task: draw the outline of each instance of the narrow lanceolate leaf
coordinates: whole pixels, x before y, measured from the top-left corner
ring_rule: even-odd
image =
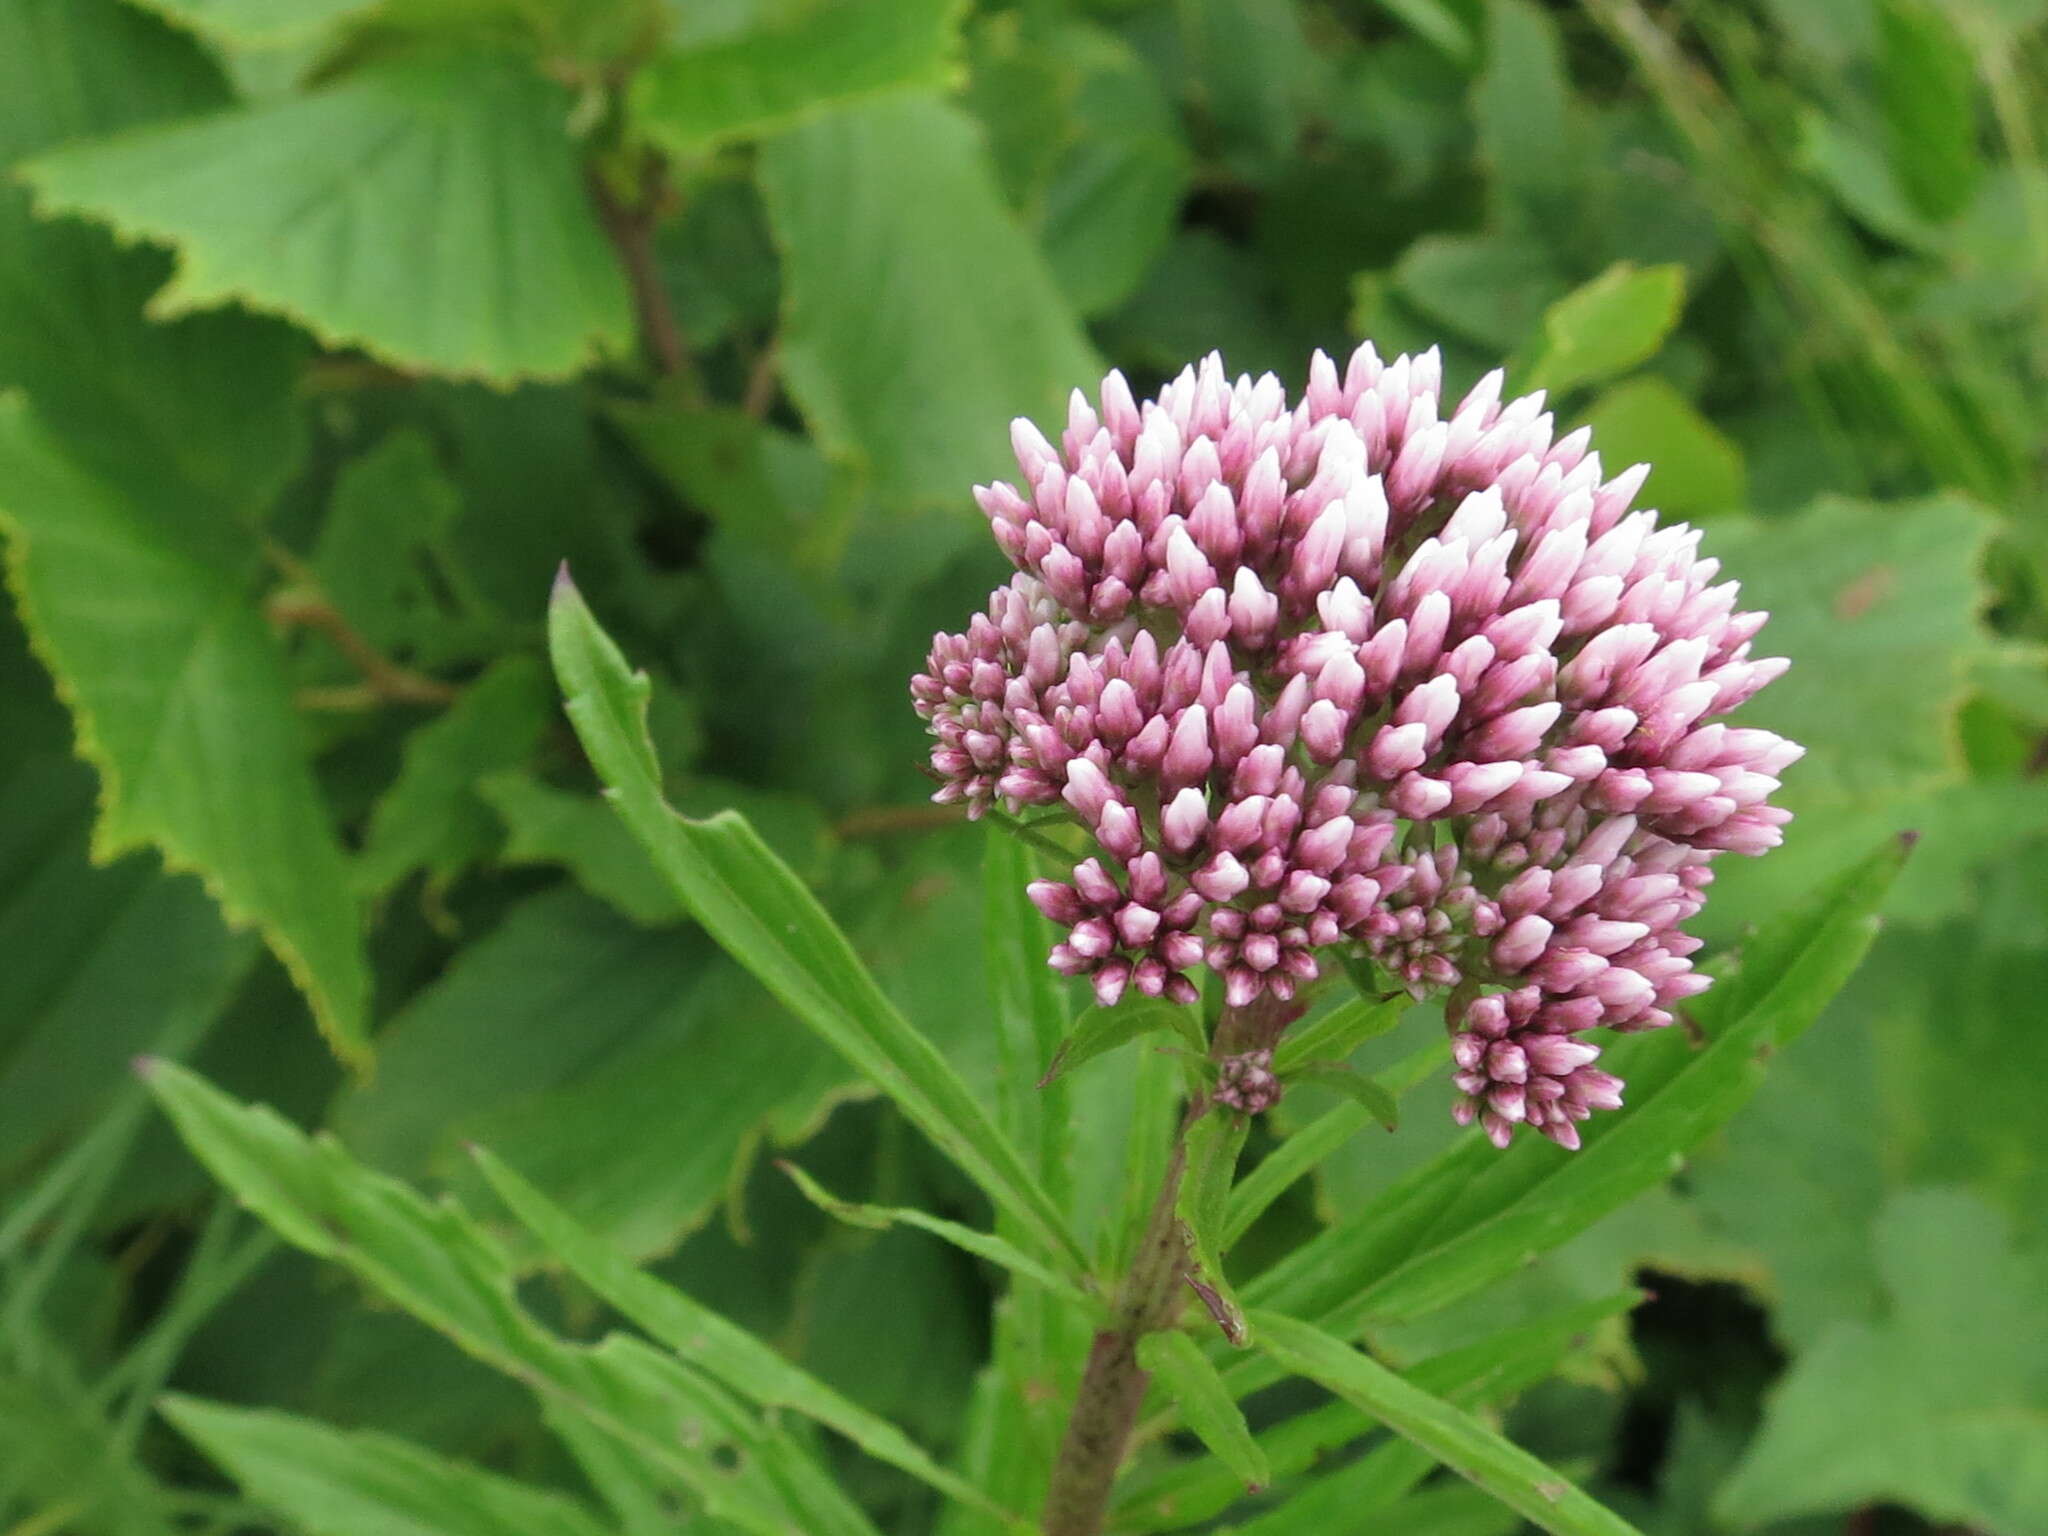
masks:
[[[416,1445],[383,1434],[353,1433],[282,1413],[238,1409],[175,1395],[160,1405],[165,1417],[232,1476],[251,1499],[281,1514],[309,1536],[362,1536],[366,1533],[432,1531],[438,1536],[605,1536],[605,1527],[578,1503],[558,1493],[530,1487],[500,1475],[443,1458]]]
[[[1071,1135],[1066,1087],[1057,1081],[1033,1086],[1046,1061],[1050,1061],[1069,1032],[1070,1008],[1061,981],[1045,962],[1053,941],[1048,924],[1028,898],[1027,887],[1036,874],[1030,850],[1018,839],[991,836],[985,840],[983,947],[1001,1074],[997,1090],[1003,1130],[1035,1163],[1038,1178],[1064,1209],[1071,1186]]]
[[[778,26],[757,29],[701,47],[660,56],[637,75],[631,96],[632,109],[639,128],[671,154],[685,156],[731,140],[777,130],[827,107],[893,89],[949,86],[963,0],[837,0]]]
[[[599,1239],[511,1167],[483,1148],[473,1154],[489,1185],[549,1252],[603,1299],[661,1343],[726,1386],[765,1407],[789,1408],[839,1432],[870,1454],[909,1473],[953,1499],[993,1510],[987,1498],[939,1465],[898,1428],[852,1402],[725,1317],[632,1264],[617,1248]]]
[[[1324,1016],[1285,1035],[1274,1056],[1273,1071],[1282,1077],[1314,1061],[1344,1061],[1363,1043],[1395,1029],[1413,1001],[1403,994],[1391,998],[1357,997],[1339,1005]]]
[[[1243,1314],[1223,1270],[1223,1234],[1229,1193],[1249,1128],[1249,1116],[1216,1109],[1190,1125],[1185,1136],[1186,1164],[1176,1209],[1194,1264],[1194,1282],[1214,1321],[1231,1343],[1241,1347],[1248,1343]]]
[[[1244,1482],[1247,1491],[1256,1491],[1272,1480],[1266,1457],[1253,1438],[1243,1415],[1214,1367],[1189,1335],[1176,1330],[1147,1334],[1138,1345],[1139,1365],[1159,1379],[1175,1402],[1185,1425]]]
[[[551,648],[569,716],[621,816],[651,853],[677,895],[720,944],[786,1006],[875,1083],[931,1141],[975,1181],[1040,1251],[1082,1267],[1080,1252],[1059,1211],[1014,1148],[937,1049],[893,1007],[813,895],[741,817],[729,812],[701,821],[678,816],[662,799],[659,768],[645,728],[646,678],[633,673],[566,578],[557,584],[550,615]]]
[[[763,144],[760,166],[763,199],[782,251],[785,304],[783,379],[822,447],[866,463],[878,502],[901,509],[957,503],[965,486],[1002,472],[1007,461],[1006,423],[1018,414],[1043,418],[1060,406],[1070,388],[1102,371],[1077,319],[1038,250],[1004,202],[979,131],[960,110],[930,94],[890,96],[824,114]]]
[[[1875,934],[1876,911],[1904,859],[1903,845],[1889,841],[1796,912],[1769,926],[1747,945],[1738,974],[1702,996],[1692,1010],[1708,1037],[1706,1049],[1693,1051],[1676,1032],[1631,1041],[1624,1073],[1630,1084],[1630,1107],[1589,1127],[1584,1147],[1575,1153],[1531,1141],[1496,1155],[1474,1138],[1397,1184],[1354,1221],[1326,1232],[1247,1288],[1255,1304],[1279,1307],[1335,1328],[1418,1317],[1469,1294],[1567,1240],[1670,1174],[1687,1153],[1728,1120],[1755,1091],[1767,1056],[1803,1032],[1852,973]]]
[[[1361,1352],[1295,1318],[1258,1312],[1253,1320],[1260,1347],[1287,1371],[1312,1380],[1391,1428],[1553,1536],[1641,1536],[1634,1527],[1588,1497],[1548,1466],[1509,1442],[1468,1413],[1410,1383]]]
[[[20,399],[0,400],[0,527],[6,531],[9,583],[38,652],[73,712],[79,753],[101,773],[101,813],[94,835],[94,856],[104,862],[141,847],[155,847],[170,868],[198,872],[233,923],[256,926],[302,989],[337,1054],[358,1065],[366,1060],[370,981],[345,857],[310,771],[281,656],[248,594],[255,556],[254,545],[195,498],[168,490],[148,503],[80,468]]]
[[[522,1383],[559,1412],[573,1413],[691,1492],[709,1516],[759,1536],[877,1536],[871,1524],[787,1430],[771,1425],[709,1376],[637,1339],[614,1334],[596,1345],[570,1344],[545,1329],[518,1303],[512,1262],[505,1250],[452,1200],[429,1202],[409,1187],[357,1164],[332,1138],[310,1139],[270,1110],[238,1104],[195,1075],[164,1060],[144,1063],[144,1080],[192,1153],[245,1205],[293,1246],[344,1266],[388,1299],[484,1363]]]
[[[1391,1091],[1373,1078],[1339,1063],[1313,1063],[1297,1070],[1297,1080],[1315,1084],[1339,1093],[1357,1104],[1385,1129],[1391,1131],[1397,1128],[1399,1115],[1397,1099]]]
[[[1079,1016],[1071,1034],[1061,1042],[1038,1085],[1047,1088],[1094,1058],[1147,1034],[1162,1031],[1174,1032],[1183,1046],[1199,1055],[1206,1049],[1198,1022],[1188,1007],[1161,999],[1135,997],[1115,1007],[1091,1006]]]
[[[84,214],[129,237],[170,244],[178,256],[176,274],[152,304],[164,316],[234,302],[292,318],[333,345],[359,346],[401,366],[502,382],[566,375],[631,343],[627,287],[590,206],[566,125],[569,93],[515,60],[476,53],[370,66],[321,91],[51,151],[24,170],[44,211]]]
[[[912,1208],[874,1206],[838,1199],[798,1166],[786,1161],[778,1164],[809,1201],[833,1217],[852,1225],[880,1231],[896,1224],[915,1227],[1059,1295],[1073,1305],[1093,1312],[1099,1304],[1067,1279],[1044,1266],[1002,1238]]]

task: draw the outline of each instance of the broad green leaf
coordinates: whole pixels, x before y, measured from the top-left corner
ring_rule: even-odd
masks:
[[[487,775],[522,765],[536,748],[548,723],[547,679],[533,658],[513,653],[469,685],[442,716],[418,727],[407,737],[400,775],[376,804],[358,866],[358,880],[365,893],[386,893],[415,870],[425,870],[433,885],[445,885],[488,854],[496,839],[497,819],[476,794],[477,783]]]
[[[1780,911],[1804,889],[1852,861],[1871,840],[1890,831],[1921,826],[1947,844],[1935,862],[1946,864],[1966,839],[1976,843],[1970,862],[1998,852],[2005,832],[1997,817],[1972,817],[1966,807],[1930,812],[1925,797],[1961,776],[1953,720],[1967,690],[1967,669],[1992,643],[1978,616],[1990,598],[1980,568],[1991,522],[1975,504],[1958,496],[1879,505],[1828,497],[1792,519],[1723,521],[1712,528],[1708,546],[1742,584],[1742,604],[1774,615],[1754,643],[1759,653],[1788,655],[1793,667],[1745,707],[1744,721],[1783,732],[1808,748],[1778,799],[1795,812],[1784,848],[1761,860],[1724,860],[1718,865],[1714,898],[1697,925],[1704,934],[1727,933]]]
[[[1877,94],[1884,113],[1886,145],[1896,179],[1922,214],[1937,221],[1952,217],[1967,206],[1984,168],[1978,149],[1979,128],[1975,60],[1946,8],[1929,0],[1881,0],[1876,7],[1878,19]]]
[[[141,0],[146,7],[158,11],[180,25],[235,46],[268,48],[302,43],[316,38],[341,18],[370,9],[378,0]]]
[[[1207,1357],[1187,1334],[1172,1330],[1148,1334],[1139,1341],[1137,1352],[1140,1367],[1160,1380],[1174,1401],[1186,1426],[1254,1492],[1271,1482],[1271,1470],[1235,1401]]]
[[[1761,1058],[1797,1039],[1852,973],[1875,934],[1875,914],[1905,852],[1890,841],[1799,910],[1767,927],[1746,947],[1743,968],[1693,1005],[1709,1044],[1695,1053],[1675,1031],[1640,1038],[1614,1062],[1629,1083],[1629,1108],[1587,1123],[1578,1153],[1526,1141],[1502,1154],[1469,1135],[1442,1157],[1400,1181],[1353,1219],[1324,1233],[1246,1287],[1252,1305],[1280,1307],[1340,1330],[1426,1315],[1508,1274],[1668,1177],[1690,1152],[1748,1100],[1764,1072]]]
[[[665,1252],[710,1215],[764,1135],[785,1142],[810,1133],[823,1109],[846,1091],[843,1066],[697,933],[649,931],[622,920],[573,889],[557,888],[517,905],[497,929],[475,940],[381,1032],[378,1077],[339,1100],[329,1121],[366,1162],[404,1176],[431,1171],[462,1185],[471,1175],[463,1141],[492,1144],[545,1182],[580,1220],[635,1255]]]
[[[236,312],[191,317],[166,326],[144,322],[142,304],[166,275],[161,253],[119,248],[106,232],[74,221],[39,222],[30,216],[28,193],[0,177],[0,386],[27,390],[42,417],[86,467],[142,497],[189,491],[225,518],[255,516],[290,472],[304,447],[294,396],[295,370],[308,349],[301,337],[279,322]],[[117,0],[8,0],[0,6],[0,166],[59,144],[223,106],[231,99],[219,73],[191,38]]]
[[[630,96],[636,126],[672,156],[701,153],[725,141],[771,133],[837,105],[891,90],[943,89],[952,83],[961,0],[835,0],[774,24],[660,57],[637,73]]]
[[[1957,1190],[1927,1190],[1896,1198],[1876,1225],[1876,1259],[1891,1306],[1880,1321],[1837,1321],[1800,1355],[1772,1394],[1758,1438],[1715,1499],[1715,1514],[1742,1529],[1796,1515],[1878,1503],[1906,1503],[1938,1522],[1959,1522],[1990,1531],[2028,1531],[2048,1525],[2048,1276],[2037,1259],[2014,1254],[2002,1223],[1982,1203]]]
[[[551,787],[521,770],[491,775],[476,782],[474,791],[503,821],[507,838],[497,857],[504,864],[561,865],[584,890],[645,927],[666,927],[683,920],[688,913],[652,864],[647,852],[600,799]]]
[[[345,857],[310,771],[280,656],[248,594],[256,550],[246,538],[178,498],[146,504],[79,468],[19,399],[0,401],[0,526],[6,529],[10,578],[36,648],[73,710],[79,751],[102,775],[102,808],[92,848],[103,862],[144,846],[158,849],[171,870],[198,872],[232,923],[255,925],[301,987],[335,1052],[358,1067],[368,1061],[369,980]]]
[[[1172,237],[1192,175],[1192,160],[1177,116],[1156,75],[1124,42],[1104,30],[1069,24],[1046,41],[1052,78],[1063,83],[1076,73],[1068,132],[1049,146],[1055,157],[1036,207],[1040,240],[1057,282],[1079,314],[1091,318],[1110,313],[1130,297]]]
[[[105,1095],[127,1079],[126,1065],[137,1051],[151,1047],[174,1016],[214,1017],[253,956],[253,945],[231,941],[215,908],[195,879],[166,879],[143,857],[95,870],[88,860],[87,839],[93,816],[93,775],[64,751],[60,737],[55,747],[32,753],[0,780],[0,951],[0,1104],[0,1170],[15,1170],[49,1148],[58,1133],[83,1130],[88,1115],[105,1116]],[[28,708],[36,678],[8,676],[7,697],[19,730],[32,731]]]
[[[1301,14],[1289,0],[1188,0],[1177,7],[1193,90],[1230,155],[1264,167],[1294,154],[1319,62],[1304,31]]]
[[[1069,1281],[998,1236],[976,1230],[912,1207],[882,1207],[844,1200],[833,1195],[797,1165],[786,1161],[779,1165],[809,1201],[839,1221],[877,1231],[898,1225],[914,1227],[1061,1296],[1068,1303],[1087,1312],[1099,1305]]]
[[[347,462],[339,476],[310,561],[322,592],[360,634],[390,654],[413,657],[418,665],[432,668],[447,654],[472,655],[482,637],[464,633],[463,614],[447,611],[439,589],[450,583],[449,537],[461,511],[461,498],[440,469],[432,446],[421,432],[405,431],[389,435],[369,451]]]
[[[602,1536],[605,1529],[584,1507],[561,1494],[528,1486],[491,1472],[444,1459],[406,1441],[379,1434],[345,1431],[288,1414],[232,1408],[184,1396],[171,1396],[160,1407],[166,1418],[234,1477],[248,1495],[315,1536]]]
[[[552,1255],[595,1292],[660,1343],[739,1394],[766,1407],[791,1409],[839,1431],[865,1450],[964,1503],[990,1508],[987,1499],[937,1464],[891,1424],[862,1409],[717,1312],[634,1266],[618,1249],[603,1242],[501,1159],[479,1146],[473,1153],[492,1189]]]
[[[1401,293],[1416,309],[1453,333],[1506,355],[1534,333],[1546,308],[1564,293],[1565,285],[1546,246],[1530,237],[1512,234],[1448,235],[1431,233],[1410,244],[1393,268],[1393,278]]]
[[[572,722],[622,817],[648,848],[681,898],[710,933],[777,997],[878,1087],[1047,1254],[1078,1262],[1079,1251],[1057,1208],[943,1056],[892,1007],[814,897],[765,846],[744,819],[728,811],[701,823],[678,816],[663,802],[659,768],[645,729],[646,677],[630,673],[620,652],[600,628],[572,584],[558,581],[550,612],[551,647]]]
[[[1273,1069],[1283,1077],[1311,1063],[1325,1060],[1341,1062],[1349,1058],[1359,1045],[1395,1029],[1412,1003],[1404,994],[1389,998],[1359,996],[1348,999],[1325,1014],[1287,1032],[1274,1054]]]
[[[566,124],[568,96],[515,61],[477,54],[375,65],[315,93],[50,152],[25,169],[42,209],[92,216],[126,237],[169,243],[178,253],[177,273],[151,304],[163,316],[236,302],[298,321],[331,345],[362,347],[399,366],[496,381],[563,376],[629,347],[631,319],[626,286],[587,201]]]
[[[1736,511],[1744,505],[1747,491],[1742,452],[1662,377],[1648,375],[1621,382],[1602,393],[1589,408],[1584,419],[1605,462],[1620,466],[1645,462],[1653,466],[1643,498],[1671,519],[1696,519]]]
[[[1094,1059],[1148,1033],[1170,1030],[1185,1048],[1199,1055],[1206,1050],[1200,1027],[1189,1008],[1160,999],[1135,997],[1115,1007],[1090,1006],[1079,1015],[1070,1034],[1059,1044],[1039,1080],[1041,1088],[1050,1086]]]
[[[1551,13],[1533,0],[1488,0],[1486,7],[1486,67],[1472,88],[1471,113],[1481,156],[1498,194],[1519,221],[1531,221],[1555,241],[1567,233],[1577,163],[1572,105],[1560,38]]]
[[[1671,264],[1641,268],[1621,262],[1553,304],[1545,311],[1540,349],[1525,382],[1556,395],[1624,373],[1655,356],[1679,321],[1685,293],[1685,269]]]
[[[759,1536],[787,1536],[792,1529],[828,1536],[875,1536],[875,1530],[787,1433],[769,1427],[711,1380],[639,1341],[615,1335],[593,1346],[567,1344],[542,1328],[516,1300],[512,1267],[507,1253],[453,1201],[428,1202],[407,1186],[365,1169],[330,1139],[311,1140],[270,1110],[240,1105],[194,1075],[166,1061],[146,1065],[145,1080],[191,1150],[245,1205],[295,1247],[343,1265],[396,1304],[483,1362],[531,1386],[545,1401],[578,1414],[690,1488],[708,1512]],[[695,1426],[688,1436],[675,1433],[683,1421]]]
[[[1001,202],[985,150],[966,116],[935,98],[914,94],[834,111],[765,143],[761,158],[762,188],[783,254],[786,303],[782,355],[784,381],[822,447],[866,462],[877,499],[889,510],[964,503],[970,485],[1002,472],[1007,459],[1007,422],[1018,414],[1049,419],[1072,388],[1098,378],[1100,366],[1040,255]]]
[[[1259,1346],[1287,1371],[1312,1379],[1361,1411],[1375,1417],[1527,1519],[1557,1536],[1639,1536],[1634,1528],[1587,1497],[1565,1479],[1461,1409],[1412,1385],[1365,1354],[1295,1318],[1263,1312],[1252,1315]]]

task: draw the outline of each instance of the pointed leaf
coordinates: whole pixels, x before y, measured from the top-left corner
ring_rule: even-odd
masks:
[[[559,581],[550,613],[551,648],[571,719],[622,817],[649,850],[678,895],[710,933],[779,999],[882,1090],[1044,1252],[1080,1264],[1079,1250],[1057,1208],[951,1066],[891,1005],[815,898],[742,819],[730,811],[701,822],[678,816],[663,802],[659,769],[644,725],[647,679],[630,673],[618,649],[601,630],[571,583]]]
[[[1223,1236],[1228,1199],[1239,1158],[1248,1135],[1250,1116],[1217,1108],[1204,1115],[1187,1129],[1184,1140],[1186,1164],[1177,1202],[1177,1211],[1192,1260],[1195,1284],[1216,1323],[1233,1345],[1244,1346],[1247,1341],[1242,1312],[1221,1263],[1225,1250]]]
[[[37,649],[73,710],[79,751],[102,775],[102,812],[93,837],[95,858],[108,861],[136,848],[156,847],[170,869],[198,872],[233,924],[255,925],[308,997],[321,1028],[339,1056],[359,1066],[366,1061],[370,980],[346,860],[311,772],[281,658],[247,590],[257,554],[252,540],[205,508],[169,491],[146,504],[81,469],[19,399],[0,399],[0,527],[6,530],[10,581]]]
[[[1187,1427],[1242,1480],[1248,1493],[1257,1491],[1271,1481],[1271,1469],[1251,1433],[1243,1415],[1212,1364],[1188,1334],[1176,1330],[1149,1334],[1140,1340],[1137,1353],[1141,1368],[1159,1378],[1174,1400]]]
[[[362,346],[397,365],[498,381],[563,376],[630,345],[631,317],[625,282],[591,210],[566,126],[571,104],[566,92],[515,60],[476,53],[363,67],[323,91],[48,152],[24,169],[43,210],[86,214],[126,236],[171,244],[178,254],[177,273],[152,306],[165,315],[237,302],[294,319],[334,346]]]
[[[1099,363],[1042,258],[1001,199],[981,138],[964,113],[934,97],[911,94],[827,113],[764,144],[760,167],[763,195],[783,253],[786,312],[782,338],[784,379],[821,445],[866,460],[878,501],[895,509],[955,504],[973,482],[1001,472],[1007,461],[1007,422],[1019,414],[1049,417],[1072,387],[1100,375]]]
[[[1404,993],[1390,998],[1363,996],[1349,999],[1324,1015],[1284,1035],[1274,1055],[1273,1071],[1284,1078],[1310,1063],[1321,1061],[1343,1062],[1363,1043],[1395,1029],[1413,1003]]]
[[[1307,1377],[1388,1426],[1553,1536],[1641,1536],[1633,1527],[1586,1496],[1557,1473],[1457,1407],[1412,1385],[1368,1356],[1296,1319],[1272,1313],[1255,1313],[1253,1319],[1260,1347],[1290,1373]]]
[[[857,1405],[709,1307],[633,1265],[621,1251],[597,1238],[510,1166],[483,1147],[472,1152],[489,1185],[549,1252],[603,1299],[661,1343],[732,1390],[766,1407],[790,1408],[836,1430],[877,1458],[896,1466],[956,1500],[992,1508],[984,1497],[940,1466],[893,1425]]]
[[[1645,268],[1619,263],[1551,306],[1544,316],[1542,351],[1529,376],[1529,384],[1559,396],[1576,387],[1610,378],[1632,369],[1656,354],[1678,321],[1684,300],[1684,269],[1674,263]]]
[[[1071,1033],[1060,1044],[1039,1082],[1040,1089],[1050,1086],[1089,1061],[1146,1034],[1162,1030],[1172,1030],[1188,1048],[1198,1054],[1206,1050],[1200,1027],[1187,1007],[1160,999],[1135,997],[1112,1007],[1091,1006],[1078,1017]]]
[[[429,1203],[408,1186],[361,1167],[331,1139],[311,1140],[269,1109],[239,1105],[200,1078],[166,1061],[150,1061],[144,1079],[194,1155],[252,1211],[294,1246],[337,1262],[476,1358],[533,1388],[545,1401],[575,1412],[690,1488],[710,1513],[759,1536],[787,1536],[792,1529],[824,1536],[875,1536],[875,1529],[791,1436],[753,1414],[721,1387],[672,1356],[617,1334],[593,1346],[567,1344],[541,1327],[519,1304],[507,1253],[452,1200]]]
[[[983,941],[1000,1061],[999,1099],[1004,1131],[1028,1154],[1035,1150],[1038,1176],[1058,1204],[1070,1205],[1072,1140],[1067,1089],[1056,1081],[1033,1083],[1043,1063],[1053,1060],[1070,1032],[1070,1009],[1060,980],[1044,961],[1052,946],[1049,926],[1025,893],[1035,873],[1031,851],[1017,838],[990,836],[985,843]]]
[[[1296,1070],[1296,1080],[1315,1084],[1339,1093],[1355,1102],[1387,1131],[1397,1129],[1399,1117],[1398,1102],[1393,1092],[1373,1078],[1338,1063],[1313,1063]]]
[[[837,0],[779,25],[751,30],[695,48],[659,57],[637,75],[630,101],[638,127],[673,156],[689,156],[726,141],[775,131],[829,107],[888,90],[922,87],[941,90],[951,83],[962,0]]]
[[[834,1196],[801,1168],[785,1160],[778,1164],[810,1202],[835,1219],[875,1231],[901,1224],[923,1230],[956,1247],[1056,1293],[1075,1306],[1087,1311],[1097,1310],[1098,1303],[1065,1278],[1048,1269],[1002,1238],[909,1207],[882,1207],[847,1201]]]
[[[175,1395],[160,1405],[165,1417],[233,1476],[250,1498],[278,1512],[311,1536],[364,1536],[368,1533],[434,1532],[436,1536],[605,1536],[605,1527],[579,1504],[561,1494],[524,1485],[501,1475],[451,1461],[405,1441],[381,1434],[349,1432],[288,1414],[238,1409]]]

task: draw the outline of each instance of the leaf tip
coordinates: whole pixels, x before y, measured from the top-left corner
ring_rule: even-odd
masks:
[[[551,603],[559,602],[580,596],[572,576],[567,559],[563,559],[559,564],[552,583],[550,598]]]
[[[131,1061],[131,1068],[137,1077],[146,1083],[151,1082],[162,1065],[162,1058],[145,1053],[136,1055]]]
[[[1897,843],[1902,856],[1910,855],[1920,841],[1922,834],[1918,828],[1909,828],[1900,831],[1897,835]]]

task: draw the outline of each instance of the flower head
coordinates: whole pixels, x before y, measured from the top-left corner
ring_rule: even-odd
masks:
[[[1217,971],[1231,1005],[1290,998],[1340,951],[1365,955],[1418,996],[1448,988],[1460,1115],[1504,1146],[1518,1123],[1574,1147],[1577,1121],[1620,1100],[1585,1030],[1657,1028],[1705,984],[1680,925],[1700,907],[1715,855],[1771,848],[1789,815],[1767,801],[1799,746],[1721,720],[1786,666],[1750,653],[1764,614],[1742,611],[1692,529],[1631,508],[1647,466],[1607,478],[1585,428],[1556,440],[1540,393],[1502,404],[1495,372],[1445,414],[1436,352],[1383,362],[1368,343],[1343,371],[1317,353],[1304,399],[1291,405],[1276,377],[1228,379],[1214,354],[1141,405],[1113,372],[1093,405],[1077,390],[1057,447],[1024,420],[1012,427],[1022,482],[975,489],[996,539],[1019,571],[961,635],[940,635],[911,692],[932,733],[940,802],[1058,808],[1088,827],[1100,852],[1029,895],[1066,933],[1050,960],[1112,1003],[1127,990],[1191,1000],[1198,965]]]

